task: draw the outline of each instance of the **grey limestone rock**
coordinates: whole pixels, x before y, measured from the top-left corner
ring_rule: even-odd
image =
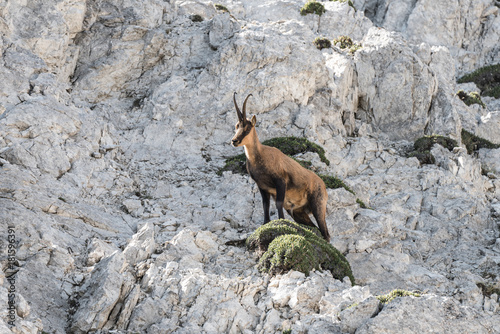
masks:
[[[223,333],[323,333],[332,332],[381,333],[434,330],[441,332],[500,332],[498,285],[500,254],[500,178],[497,149],[483,149],[471,155],[460,144],[462,127],[498,144],[498,99],[485,98],[486,108],[464,105],[456,95],[458,89],[478,89],[472,84],[457,86],[455,77],[483,65],[498,63],[499,10],[491,1],[458,0],[453,2],[354,0],[354,8],[347,2],[323,2],[326,13],[301,15],[302,0],[221,1],[230,13],[221,12],[208,0],[91,0],[0,1],[0,240],[2,269],[9,265],[7,253],[10,226],[15,235],[16,326],[9,329],[4,308],[0,310],[0,333],[68,332]],[[227,158],[244,152],[229,145],[236,119],[232,98],[235,91],[239,101],[251,93],[246,112],[257,117],[257,131],[261,140],[282,136],[304,137],[324,147],[329,166],[311,152],[296,157],[309,160],[317,172],[342,179],[353,190],[328,189],[327,221],[333,244],[347,256],[359,286],[352,287],[348,279],[335,280],[329,272],[314,271],[308,276],[295,271],[273,277],[258,272],[254,255],[229,243],[244,239],[264,222],[259,190],[247,174],[217,173]],[[416,138],[434,133],[457,139],[457,147],[449,150],[436,144],[429,150],[436,163],[422,164],[409,154]],[[337,45],[319,51],[312,43],[319,35],[332,40],[344,34],[362,47],[351,51]],[[401,297],[380,308],[377,297],[398,288],[425,292],[421,298]],[[0,272],[0,301],[7,304],[9,270]]]

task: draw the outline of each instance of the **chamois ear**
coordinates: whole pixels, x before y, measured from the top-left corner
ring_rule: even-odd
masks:
[[[251,119],[251,122],[252,126],[255,126],[257,119],[256,121],[256,117],[254,114]]]

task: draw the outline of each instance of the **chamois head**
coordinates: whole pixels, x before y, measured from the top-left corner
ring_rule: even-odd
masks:
[[[249,94],[246,98],[243,105],[243,112],[241,112],[237,104],[235,96],[236,96],[236,91],[233,95],[233,99],[236,110],[238,117],[238,121],[235,126],[235,134],[231,142],[234,147],[242,146],[247,144],[249,140],[248,135],[250,134],[256,123],[256,119],[255,114],[250,120],[246,118],[246,105],[248,98],[253,94]]]

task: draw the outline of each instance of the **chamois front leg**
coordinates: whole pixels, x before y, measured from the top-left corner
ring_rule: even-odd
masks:
[[[264,224],[268,223],[270,220],[270,215],[269,211],[270,207],[270,196],[268,192],[261,188],[259,188],[262,198],[264,213]]]
[[[285,197],[286,187],[286,185],[284,181],[280,179],[276,179],[275,181],[276,191],[276,206],[278,211],[278,215],[280,219],[284,219],[283,205]]]

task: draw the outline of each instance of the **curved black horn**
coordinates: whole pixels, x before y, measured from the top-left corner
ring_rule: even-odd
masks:
[[[238,118],[240,121],[244,121],[243,115],[242,114],[237,104],[236,99],[235,97],[237,93],[235,92],[234,91],[233,98],[234,105],[235,107],[237,112]]]
[[[242,115],[244,120],[246,120],[246,104],[249,97],[253,95],[251,94],[249,94],[246,98],[243,105],[243,115]]]

